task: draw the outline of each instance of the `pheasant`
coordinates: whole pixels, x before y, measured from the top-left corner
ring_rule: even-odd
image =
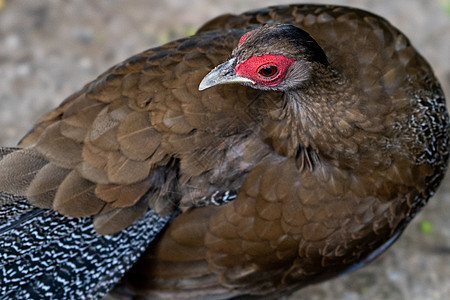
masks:
[[[246,297],[269,299],[287,295],[309,284],[325,280],[366,264],[390,246],[438,188],[447,168],[449,144],[449,119],[442,90],[429,65],[402,33],[383,19],[370,13],[349,7],[313,5],[290,5],[270,7],[237,15],[223,15],[205,24],[196,34],[138,54],[109,69],[46,115],[21,141],[18,148],[2,149],[0,164],[2,273],[2,296],[33,298],[100,298],[110,289],[117,298],[224,299]]]

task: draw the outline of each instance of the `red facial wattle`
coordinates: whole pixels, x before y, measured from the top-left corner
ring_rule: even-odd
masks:
[[[276,86],[283,80],[289,68],[295,60],[282,55],[274,54],[267,54],[259,56],[253,56],[237,64],[235,68],[236,75],[242,76],[253,80],[256,84],[266,86]],[[240,39],[245,38],[245,35]]]

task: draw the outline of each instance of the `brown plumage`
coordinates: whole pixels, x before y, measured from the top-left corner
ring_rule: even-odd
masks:
[[[127,227],[149,208],[161,214],[181,211],[125,277],[115,291],[119,294],[182,298],[226,298],[248,295],[280,296],[313,282],[324,280],[371,259],[393,242],[437,188],[447,167],[449,122],[442,91],[428,64],[414,49],[404,35],[381,18],[360,10],[334,6],[293,5],[263,9],[236,16],[224,15],[205,24],[196,35],[143,52],[111,68],[44,117],[21,142],[22,149],[1,159],[0,189],[9,193],[26,196],[35,206],[53,209],[72,217],[91,216],[98,233],[110,234]]]

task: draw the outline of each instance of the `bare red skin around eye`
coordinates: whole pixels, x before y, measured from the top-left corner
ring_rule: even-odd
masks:
[[[239,41],[238,44],[238,45],[242,44],[244,40],[245,40],[248,35],[250,31],[248,32],[247,32],[243,35],[242,36]]]
[[[241,62],[236,65],[235,70],[236,74],[253,80],[256,84],[260,85],[269,86],[274,86],[279,84],[284,78],[289,68],[295,60],[281,55],[266,54],[259,56],[253,56]],[[262,68],[271,66],[275,66],[279,70],[272,76],[266,77],[258,73]]]

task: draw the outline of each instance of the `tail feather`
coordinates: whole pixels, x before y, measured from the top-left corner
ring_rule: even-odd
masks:
[[[19,216],[22,216],[22,218],[26,218],[28,212],[34,208],[26,201],[24,201],[23,197],[11,195],[6,193],[0,192],[0,235],[3,233],[1,228],[5,228],[3,230],[10,230],[2,225],[3,224]],[[20,224],[16,224],[13,226],[20,226]]]
[[[161,217],[150,210],[141,218],[129,227],[118,233],[111,235],[100,235],[94,231],[92,218],[71,218],[63,216],[54,211],[31,206],[25,198],[0,192],[0,261],[0,299],[98,299],[105,295],[133,264],[144,251],[150,242],[166,224],[170,217]]]

